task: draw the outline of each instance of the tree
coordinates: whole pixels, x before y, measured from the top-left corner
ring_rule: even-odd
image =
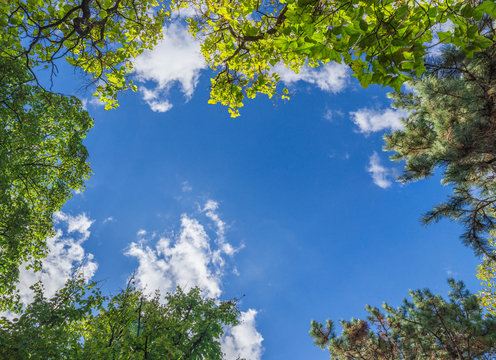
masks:
[[[406,160],[404,174],[400,179],[404,182],[414,181],[431,175],[437,167],[444,170],[443,183],[454,186],[454,194],[445,202],[437,206],[423,217],[426,224],[447,217],[462,221],[466,230],[463,236],[465,243],[472,246],[478,255],[484,254],[490,256],[484,235],[495,226],[496,191],[496,48],[492,47],[485,51],[477,53],[471,59],[466,57],[463,52],[453,48],[446,49],[443,56],[432,65],[426,75],[411,82],[415,92],[404,94],[391,94],[395,100],[394,106],[406,110],[410,113],[403,121],[404,129],[385,135],[385,150],[394,151],[393,160]]]
[[[420,290],[410,291],[412,302],[405,299],[402,306],[396,309],[386,304],[383,304],[384,314],[379,309],[368,306],[366,308],[369,314],[367,320],[353,319],[349,321],[341,321],[342,331],[341,336],[336,336],[332,320],[328,320],[325,325],[312,321],[310,333],[316,345],[322,348],[327,347],[332,359],[360,359],[364,360],[391,359],[440,359],[444,360],[493,359],[496,355],[496,316],[488,315],[485,319],[476,297],[467,291],[462,283],[449,280],[451,289],[448,302],[438,295],[434,295],[428,290]]]
[[[144,50],[152,47],[161,36],[164,19],[167,15],[156,0],[62,0],[58,1],[40,0],[0,1],[0,164],[0,255],[0,310],[18,308],[14,290],[21,263],[26,263],[38,270],[46,249],[46,238],[54,234],[52,215],[61,208],[73,190],[80,190],[92,171],[86,161],[88,154],[81,142],[94,123],[76,98],[64,96],[46,90],[37,77],[43,67],[51,69],[51,76],[55,75],[61,59],[91,75],[94,81],[98,83],[96,96],[107,103],[106,108],[116,107],[117,92],[134,86],[127,76],[132,69],[132,59]]]
[[[478,298],[481,304],[487,311],[493,315],[496,315],[496,262],[493,258],[496,257],[496,233],[494,230],[490,232],[490,236],[488,240],[489,245],[492,249],[493,257],[487,257],[483,260],[482,264],[478,265],[476,275],[478,279],[482,281],[483,288],[477,295]]]
[[[81,189],[84,181],[90,176],[91,170],[87,159],[88,153],[82,142],[88,131],[93,125],[93,121],[77,99],[48,92],[35,85],[22,61],[0,58],[0,249],[0,310],[13,309],[16,305],[14,286],[18,278],[20,265],[27,262],[36,269],[40,266],[39,259],[46,255],[46,238],[54,234],[53,225],[53,214],[60,209],[67,199],[71,197],[71,191]]]
[[[140,291],[136,290],[132,285],[110,300],[109,305],[96,316],[86,321],[84,325],[84,343],[82,351],[82,358],[98,358],[107,359],[111,358],[164,359],[223,359],[219,340],[223,332],[223,325],[236,325],[238,312],[235,301],[222,302],[217,305],[213,299],[203,299],[199,288],[194,288],[187,293],[177,287],[175,294],[166,294],[165,301],[161,301],[159,292],[152,297],[147,297]]]
[[[132,70],[132,60],[145,49],[152,48],[162,36],[162,26],[167,14],[160,8],[158,0],[10,0],[0,2],[0,57],[23,61],[28,71],[35,77],[40,66],[50,67],[53,75],[57,69],[57,60],[64,59],[71,64],[89,74],[98,83],[96,96],[107,103],[106,108],[117,107],[116,97],[118,91],[135,88],[127,76]]]
[[[244,98],[253,98],[258,93],[266,94],[270,97],[279,93],[277,86],[280,79],[273,67],[277,64],[282,64],[298,72],[303,65],[318,66],[330,61],[347,64],[364,87],[373,84],[393,87],[397,92],[405,81],[412,78],[412,70],[417,77],[426,71],[425,57],[432,46],[433,35],[438,34],[440,44],[451,44],[461,49],[469,56],[494,44],[493,20],[496,16],[496,4],[492,1],[435,0],[431,1],[405,0],[244,0],[231,1],[173,0],[173,8],[187,7],[196,8],[197,16],[189,20],[191,32],[202,38],[202,52],[216,74],[212,81],[210,102],[227,105],[233,117],[239,115],[238,108],[242,106]],[[452,31],[435,30],[435,25],[453,23]],[[283,89],[281,98],[287,98],[288,89]]]
[[[8,319],[4,317],[0,319],[0,357],[4,359],[20,360],[27,359],[41,360],[52,359],[76,359],[81,349],[82,323],[101,307],[105,298],[100,292],[95,282],[87,283],[81,274],[76,274],[49,300],[44,295],[43,285],[40,281],[31,287],[34,292],[34,300],[13,319]]]
[[[219,341],[223,331],[223,326],[236,324],[238,312],[235,301],[226,301],[218,303],[211,299],[203,299],[198,288],[185,292],[179,288],[172,294],[167,294],[163,300],[158,292],[152,297],[147,296],[131,283],[114,297],[103,297],[95,283],[86,284],[80,275],[68,282],[52,299],[45,299],[40,283],[33,287],[36,295],[32,304],[26,307],[17,319],[9,320],[4,318],[0,330],[0,357],[11,359],[122,359],[223,359]]]

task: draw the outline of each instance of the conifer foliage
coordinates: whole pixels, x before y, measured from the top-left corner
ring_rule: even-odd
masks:
[[[377,308],[366,306],[369,315],[367,320],[353,319],[349,321],[341,321],[342,335],[336,336],[333,322],[328,319],[325,325],[312,320],[310,333],[316,345],[328,349],[333,360],[357,359],[368,360],[377,360],[388,359],[393,360],[416,359],[461,360],[492,359],[496,358],[496,318],[493,314],[485,317],[475,295],[470,294],[461,282],[449,281],[451,289],[448,301],[438,295],[434,295],[428,290],[416,290],[410,292],[411,300],[405,300],[402,306],[396,309],[386,304],[383,305],[383,313]]]
[[[394,107],[410,110],[410,115],[403,121],[404,129],[385,136],[386,142],[386,150],[395,151],[394,160],[406,160],[405,171],[401,179],[405,182],[418,180],[433,174],[436,167],[444,170],[443,183],[454,187],[454,192],[447,201],[437,206],[425,215],[423,220],[427,223],[446,217],[461,221],[465,225],[464,242],[473,247],[476,253],[490,255],[484,236],[495,225],[496,192],[496,49],[493,47],[485,51],[475,54],[474,58],[468,58],[460,51],[454,48],[448,48],[440,59],[431,64],[429,73],[413,82],[414,92],[406,94],[392,94],[396,101]]]

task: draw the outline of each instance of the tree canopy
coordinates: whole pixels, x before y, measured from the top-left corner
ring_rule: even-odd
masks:
[[[454,195],[425,216],[427,223],[445,216],[462,220],[466,226],[465,241],[480,254],[492,255],[481,236],[494,226],[496,197],[495,172],[496,90],[495,31],[496,5],[494,1],[342,0],[173,0],[170,11],[186,6],[196,9],[196,16],[189,18],[190,31],[202,40],[202,53],[214,71],[209,102],[227,105],[232,116],[237,116],[245,98],[253,98],[259,93],[288,99],[289,91],[278,87],[281,78],[273,68],[279,64],[298,72],[304,66],[319,67],[331,61],[347,64],[363,86],[378,84],[396,89],[395,106],[411,111],[404,121],[405,129],[386,136],[386,149],[396,151],[395,160],[406,160],[404,182],[428,177],[436,167],[444,167],[444,183],[454,185]],[[0,278],[0,309],[20,310],[14,286],[23,262],[38,270],[46,251],[45,240],[53,234],[53,215],[91,174],[83,139],[94,123],[77,99],[45,90],[37,79],[38,70],[46,66],[54,75],[61,58],[90,75],[97,85],[97,96],[107,103],[107,109],[117,106],[117,92],[135,87],[129,78],[133,58],[158,43],[168,14],[158,0],[30,0],[0,1]],[[235,325],[237,313],[235,301],[217,303],[201,297],[199,288],[186,293],[180,289],[162,299],[159,294],[151,298],[131,285],[113,297],[103,297],[95,285],[74,278],[50,300],[44,297],[41,283],[34,286],[35,301],[20,313],[16,320],[3,319],[0,331],[0,355],[15,359],[82,358],[222,359],[219,341],[224,325]],[[343,333],[336,337],[332,321],[312,324],[311,334],[318,346],[328,347],[334,359],[402,359],[406,358],[479,359],[495,357],[496,320],[492,314],[485,317],[476,299],[460,283],[450,282],[452,291],[448,302],[424,289],[411,292],[412,301],[397,309],[384,305],[385,315],[379,309],[368,307],[369,320],[342,321]],[[431,47],[449,45],[443,59],[428,58]],[[399,93],[406,80],[414,86],[414,93]],[[485,267],[485,277],[493,276]]]
[[[81,102],[74,97],[63,96],[43,90],[32,82],[32,78],[21,61],[8,59],[0,57],[0,164],[0,248],[0,310],[14,306],[14,285],[18,278],[19,266],[26,261],[36,268],[40,267],[36,260],[44,257],[46,250],[46,238],[53,234],[53,214],[60,209],[67,199],[71,197],[71,191],[81,189],[84,181],[90,176],[91,170],[87,161],[88,153],[82,142],[88,131],[93,125],[93,121],[86,111],[82,109]]]
[[[329,320],[324,324],[312,320],[310,333],[316,345],[329,350],[332,360],[349,359],[378,360],[385,359],[440,359],[444,360],[493,359],[496,355],[496,318],[493,314],[486,317],[475,296],[465,289],[463,283],[449,280],[451,290],[448,301],[426,290],[410,291],[411,300],[405,299],[402,306],[396,309],[384,303],[382,312],[377,308],[366,306],[369,315],[367,320],[353,319],[349,321],[341,321],[342,333],[338,337],[335,333],[333,321]]]
[[[390,86],[399,91],[405,81],[426,71],[425,57],[433,45],[433,40],[441,44],[451,44],[459,48],[469,56],[494,44],[494,31],[487,34],[488,28],[492,29],[492,19],[496,17],[496,4],[492,1],[476,1],[439,0],[431,1],[403,0],[264,0],[213,1],[193,0],[174,0],[173,8],[185,6],[196,8],[197,16],[189,19],[191,32],[202,39],[202,50],[205,58],[215,72],[211,87],[211,103],[220,103],[228,106],[232,116],[237,116],[245,98],[254,98],[258,92],[270,96],[278,94],[287,99],[288,89],[278,90],[279,76],[274,69],[275,64],[281,64],[298,72],[303,65],[317,66],[333,61],[347,64],[364,87],[373,84]],[[440,25],[452,25],[451,31],[442,31]]]
[[[220,338],[226,326],[237,324],[237,314],[236,301],[225,301],[217,303],[213,300],[202,298],[200,290],[196,288],[186,292],[179,288],[172,294],[148,296],[130,284],[114,296],[103,296],[96,283],[86,284],[84,278],[76,276],[51,298],[44,298],[42,283],[33,286],[35,293],[34,301],[13,319],[2,318],[0,325],[0,357],[7,359],[125,359],[222,359],[223,355],[220,346]]]
[[[23,61],[29,73],[36,77],[37,69],[45,67],[50,68],[53,75],[57,70],[58,59],[65,59],[70,64],[90,75],[97,84],[97,96],[106,103],[107,109],[117,106],[116,98],[118,91],[135,88],[128,76],[132,69],[132,60],[145,49],[152,48],[162,36],[162,28],[166,15],[157,0],[60,0],[56,1],[46,0],[15,0],[11,1],[0,1],[0,57]]]

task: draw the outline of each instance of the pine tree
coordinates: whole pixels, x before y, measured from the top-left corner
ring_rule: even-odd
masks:
[[[367,320],[353,319],[349,321],[341,321],[342,331],[340,336],[335,335],[333,322],[328,319],[326,325],[312,321],[310,333],[316,345],[322,348],[327,347],[333,360],[353,359],[372,360],[438,359],[443,360],[496,359],[496,316],[492,315],[485,317],[475,295],[470,294],[461,282],[449,281],[451,288],[448,302],[438,295],[434,295],[428,290],[410,291],[411,301],[405,299],[403,305],[396,309],[386,304],[383,305],[384,313],[378,309],[368,306],[366,308],[369,314]]]
[[[466,230],[462,237],[467,245],[472,246],[477,254],[492,255],[488,252],[485,234],[495,225],[496,193],[496,49],[493,47],[486,51],[478,53],[472,58],[468,58],[460,51],[454,48],[447,48],[442,57],[431,64],[429,73],[413,82],[414,93],[391,95],[396,100],[394,107],[410,110],[410,115],[403,121],[404,129],[385,136],[386,143],[385,150],[395,151],[394,160],[406,160],[404,175],[400,179],[405,182],[413,181],[431,176],[436,168],[442,168],[444,172],[443,183],[454,187],[454,191],[447,201],[440,204],[424,216],[423,220],[427,223],[446,217],[461,221],[464,225]]]

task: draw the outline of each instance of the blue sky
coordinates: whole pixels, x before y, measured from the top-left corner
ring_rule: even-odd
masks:
[[[239,118],[230,119],[226,107],[207,105],[209,73],[197,52],[197,43],[188,37],[180,25],[169,30],[166,42],[137,61],[136,77],[141,87],[137,94],[127,93],[119,97],[119,109],[106,111],[85,92],[76,91],[82,78],[63,68],[56,85],[63,91],[75,93],[83,99],[96,124],[85,140],[94,174],[86,184],[86,191],[74,195],[57,217],[58,237],[52,240],[53,255],[46,264],[45,280],[55,289],[73,265],[81,262],[89,277],[101,281],[104,291],[116,293],[134,270],[141,285],[153,292],[155,286],[167,291],[177,284],[188,287],[200,284],[208,295],[224,299],[239,297],[244,321],[240,327],[229,330],[223,342],[228,356],[243,355],[249,360],[268,359],[327,359],[329,354],[316,348],[308,335],[310,320],[341,319],[365,316],[364,304],[380,306],[383,300],[396,307],[411,289],[427,287],[446,296],[448,276],[465,281],[472,291],[479,289],[474,269],[479,260],[460,242],[461,226],[445,220],[426,228],[418,219],[434,205],[445,199],[450,189],[440,184],[440,173],[427,180],[405,185],[394,182],[394,176],[401,173],[401,163],[391,163],[382,149],[384,132],[399,128],[401,114],[388,109],[387,89],[376,87],[361,89],[344,67],[333,64],[324,69],[306,70],[297,76],[282,69],[283,77],[294,96],[289,102],[273,101],[263,97],[247,102]],[[23,282],[28,283],[34,277],[24,274]]]

